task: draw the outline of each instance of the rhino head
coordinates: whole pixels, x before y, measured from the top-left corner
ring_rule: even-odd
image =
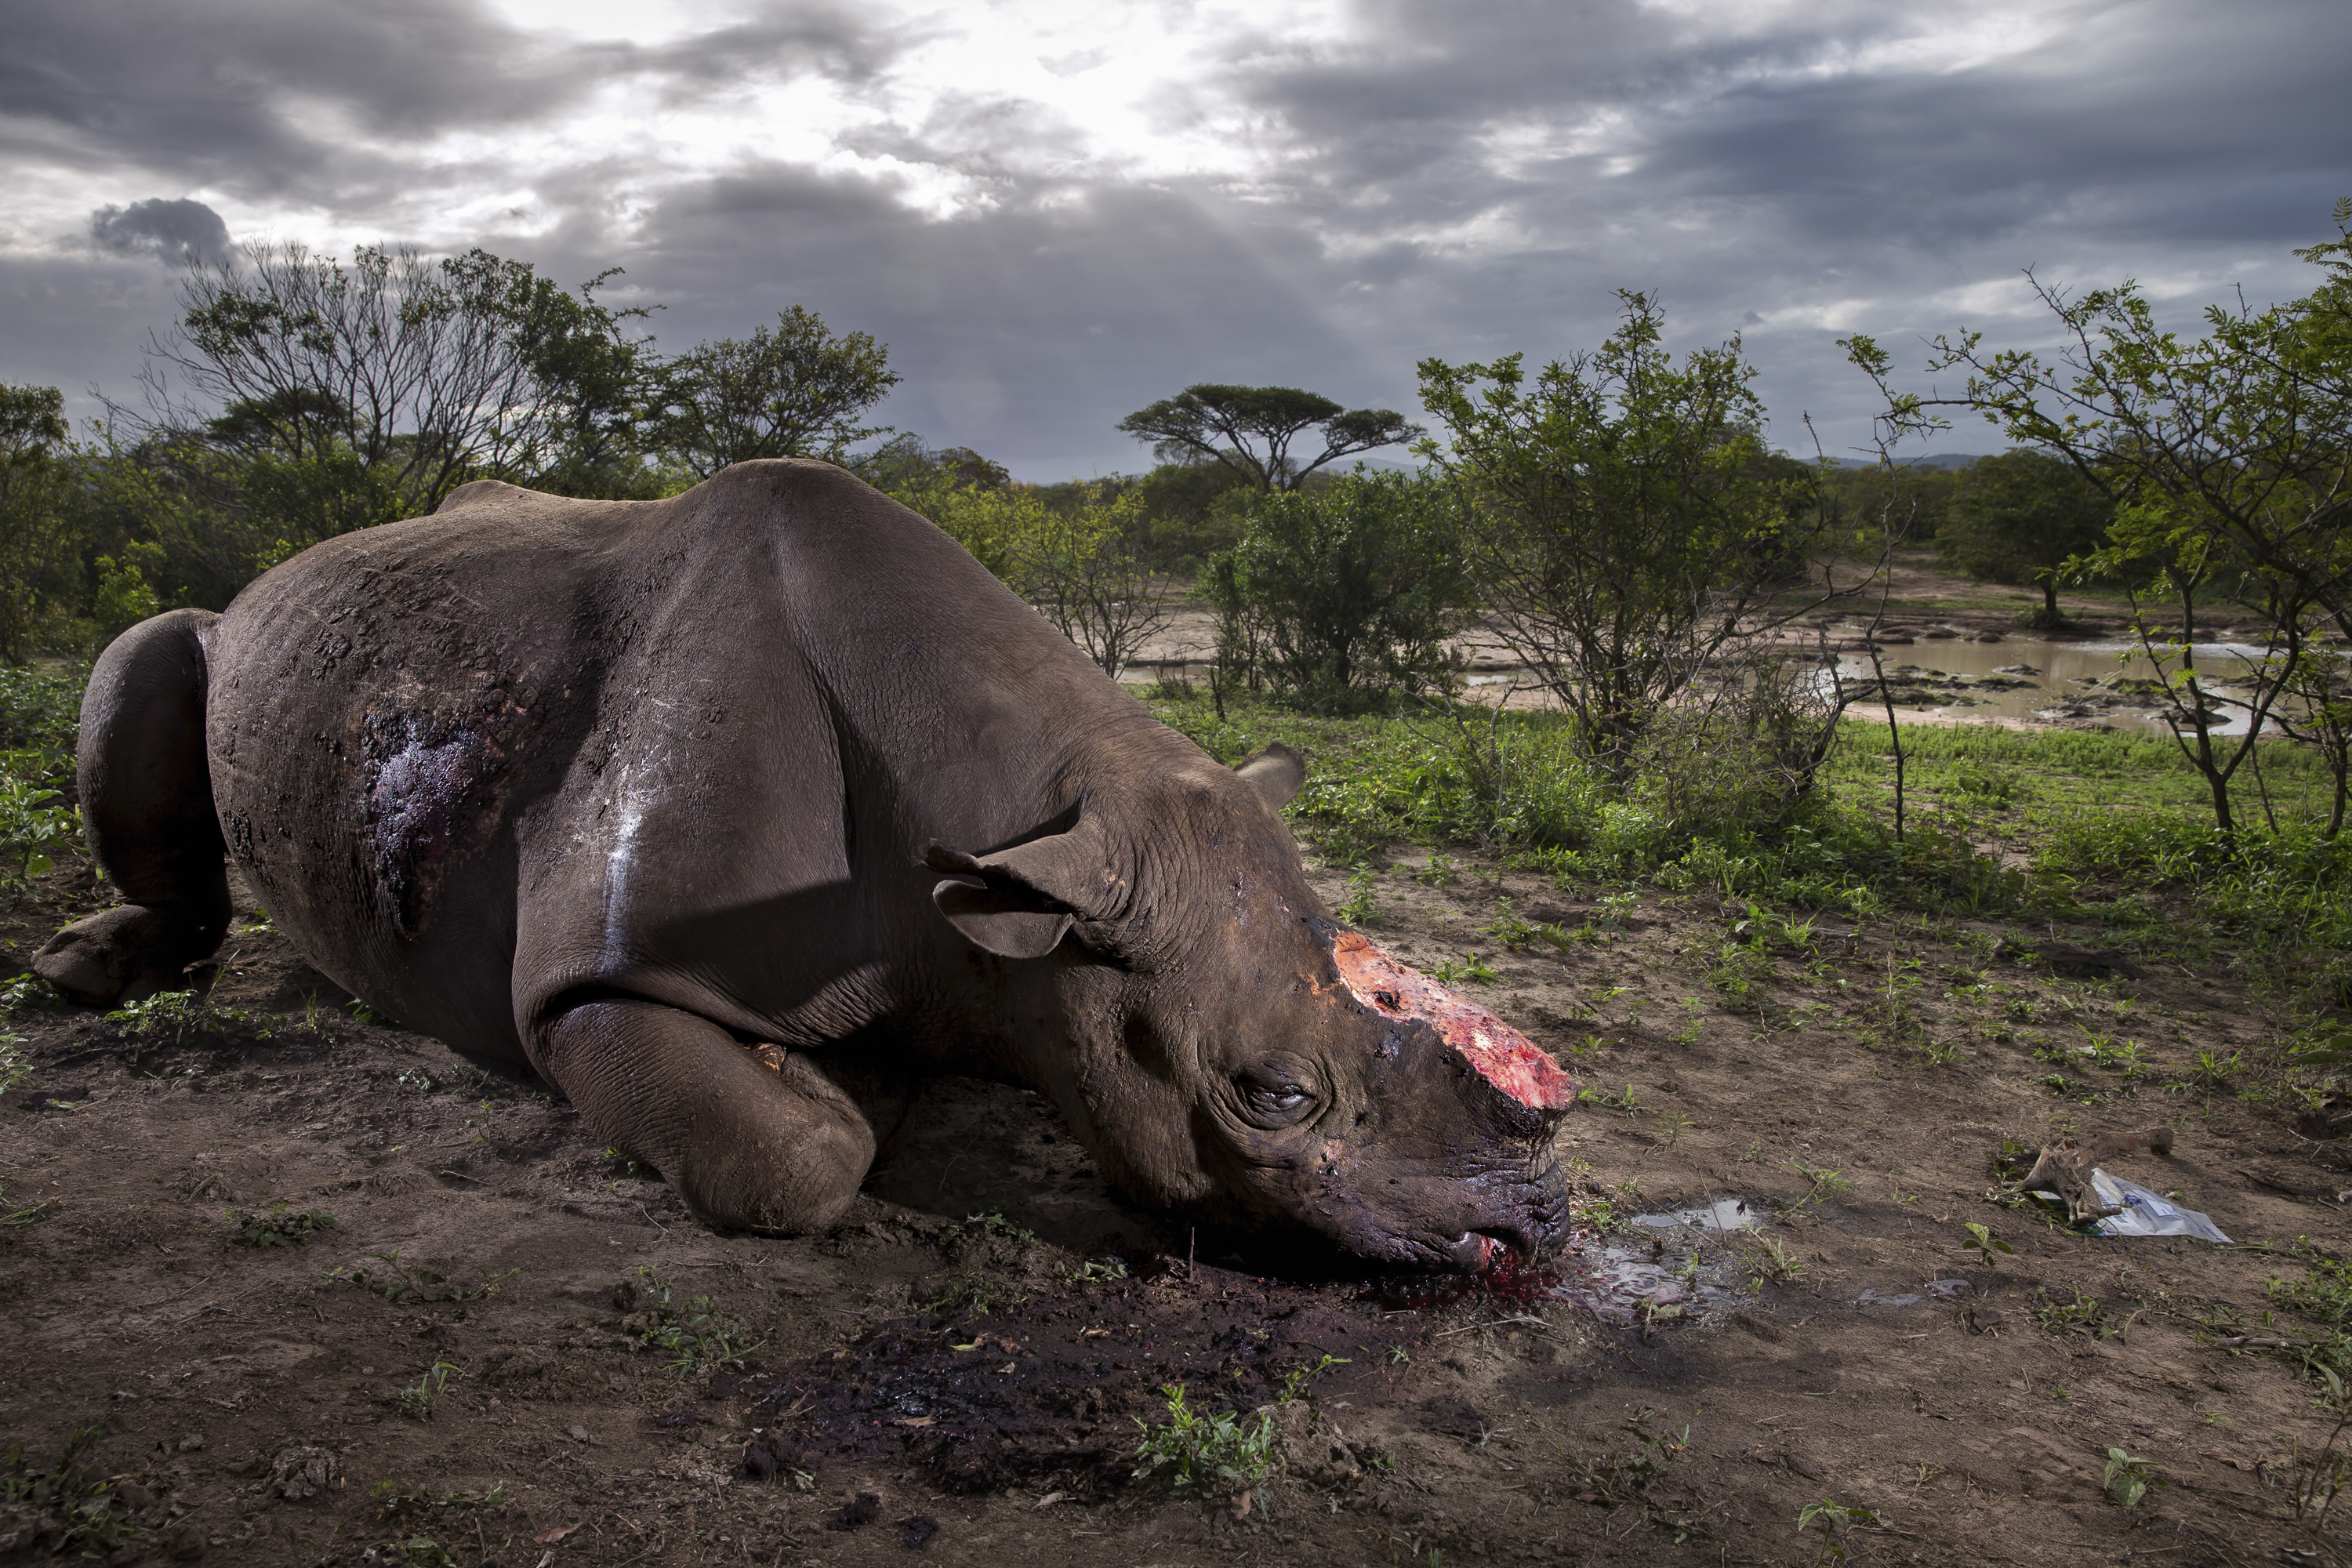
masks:
[[[1363,1258],[1481,1271],[1510,1254],[1529,1260],[1558,1246],[1569,1220],[1568,1191],[1553,1142],[1575,1087],[1548,1055],[1486,1010],[1393,960],[1366,936],[1334,921],[1307,883],[1292,839],[1276,812],[1304,777],[1297,756],[1279,748],[1236,773],[1205,762],[1171,768],[1114,805],[1082,807],[1075,825],[992,855],[970,856],[934,846],[925,863],[944,874],[933,900],[963,935],[1030,977],[1014,1005],[1022,1030],[1040,1043],[1024,1076],[1053,1097],[1112,1182],[1149,1202],[1265,1224],[1297,1224]]]

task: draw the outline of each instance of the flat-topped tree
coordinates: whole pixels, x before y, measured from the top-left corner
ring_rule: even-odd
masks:
[[[1257,488],[1270,491],[1294,491],[1313,471],[1339,458],[1412,439],[1423,432],[1393,410],[1343,410],[1339,403],[1301,389],[1202,384],[1126,416],[1116,428],[1153,445],[1154,455],[1163,461],[1218,462]],[[1309,429],[1321,432],[1325,449],[1310,462],[1298,466],[1290,454],[1291,444]]]

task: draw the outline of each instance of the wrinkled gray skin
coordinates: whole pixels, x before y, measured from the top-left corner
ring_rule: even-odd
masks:
[[[1380,1019],[1336,982],[1329,923],[1276,811],[1302,776],[1286,752],[1231,772],[1161,725],[931,524],[827,464],[744,463],[667,502],[580,502],[485,481],[457,491],[434,516],[336,538],[266,574],[218,617],[178,611],[134,627],[100,659],[82,713],[81,788],[96,852],[130,902],[61,932],[35,965],[64,991],[96,1004],[158,987],[216,948],[228,920],[223,847],[310,962],[375,1008],[470,1054],[526,1062],[572,1099],[592,1131],[658,1168],[709,1224],[782,1234],[824,1228],[849,1204],[919,1075],[970,1073],[1048,1095],[1114,1183],[1146,1201],[1301,1225],[1371,1258],[1476,1268],[1502,1243],[1532,1255],[1568,1218],[1548,1111],[1496,1092],[1423,1023]]]

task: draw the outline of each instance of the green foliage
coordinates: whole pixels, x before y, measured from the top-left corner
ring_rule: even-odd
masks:
[[[1801,1508],[1797,1523],[1801,1533],[1818,1525],[1822,1531],[1822,1543],[1814,1563],[1815,1568],[1831,1563],[1842,1563],[1849,1560],[1844,1536],[1854,1528],[1878,1524],[1878,1515],[1870,1509],[1841,1503],[1826,1496]]]
[[[243,267],[192,268],[181,284],[181,327],[155,345],[154,361],[191,398],[219,411],[208,420],[152,426],[146,453],[177,481],[251,521],[259,540],[299,547],[358,527],[430,512],[459,483],[484,477],[601,489],[633,443],[640,367],[626,317],[595,302],[600,279],[570,294],[521,264],[477,248],[435,261],[414,248],[357,247],[347,264],[293,242],[248,247]]]
[[[351,1284],[395,1304],[416,1302],[469,1302],[491,1298],[520,1271],[515,1268],[495,1276],[476,1265],[477,1280],[471,1285],[449,1279],[429,1269],[402,1261],[402,1248],[369,1253],[359,1263],[333,1268],[314,1283],[315,1289],[326,1289],[339,1284]]]
[[[235,1239],[244,1245],[256,1247],[297,1247],[308,1244],[320,1231],[335,1228],[336,1222],[331,1212],[323,1210],[288,1212],[290,1205],[282,1202],[263,1215],[239,1210],[229,1210],[226,1217],[236,1233]]]
[[[463,1371],[454,1363],[437,1361],[425,1370],[416,1384],[397,1391],[386,1400],[401,1413],[420,1420],[429,1419],[440,1400],[445,1396],[450,1376]]]
[[[1814,1167],[1801,1163],[1785,1163],[1781,1168],[1797,1173],[1809,1181],[1809,1190],[1788,1205],[1790,1212],[1795,1212],[1820,1202],[1827,1195],[1851,1194],[1855,1190],[1853,1183],[1834,1169]]]
[[[967,1271],[950,1281],[937,1294],[918,1304],[920,1310],[957,1317],[987,1316],[1023,1299],[1012,1284],[980,1271]]]
[[[2112,1501],[2125,1510],[2136,1509],[2151,1489],[2170,1484],[2147,1459],[2133,1457],[2121,1447],[2110,1447],[2103,1485]]]
[[[1066,494],[1051,498],[1042,487],[987,482],[962,478],[961,468],[940,466],[908,478],[894,496],[932,521],[1086,651],[1108,673],[1118,676],[1168,618],[1142,496],[1131,488],[1098,481],[1068,486]]]
[[[78,733],[79,706],[89,672],[87,664],[0,668],[0,751],[11,773],[35,778],[52,777],[71,766]]]
[[[1303,1364],[1286,1375],[1277,1394],[1276,1404],[1286,1405],[1296,1403],[1304,1395],[1314,1379],[1332,1368],[1350,1363],[1350,1358],[1339,1358],[1324,1352],[1316,1363]]]
[[[676,458],[698,478],[706,478],[730,464],[757,458],[797,457],[845,462],[848,447],[882,431],[856,424],[857,419],[903,378],[887,369],[887,347],[865,331],[831,334],[819,315],[795,304],[779,315],[774,330],[761,324],[744,340],[723,339],[702,343],[662,365],[656,388],[649,441]]]
[[[1377,879],[1372,871],[1366,869],[1354,873],[1349,879],[1347,896],[1335,909],[1334,912],[1342,922],[1360,927],[1371,923],[1378,907]]]
[[[5,1472],[0,1470],[0,1497],[13,1511],[31,1516],[30,1538],[18,1544],[57,1556],[100,1557],[126,1545],[138,1532],[113,1506],[112,1485],[87,1458],[106,1433],[103,1421],[73,1432],[56,1461],[45,1470],[34,1468],[22,1444],[9,1447]]]
[[[1551,363],[1530,380],[1517,353],[1481,365],[1423,361],[1419,369],[1423,405],[1444,425],[1445,445],[1423,444],[1475,509],[1465,551],[1494,628],[1575,718],[1569,733],[1576,753],[1619,795],[1630,790],[1653,724],[1785,583],[1800,579],[1822,526],[1812,471],[1766,451],[1760,437],[1765,414],[1738,339],[1692,354],[1678,367],[1664,346],[1664,313],[1647,295],[1620,291],[1624,321],[1597,350]]]
[[[270,1031],[245,1011],[212,1006],[207,995],[192,991],[166,992],[115,1008],[105,1016],[108,1021],[119,1026],[124,1035],[143,1044],[181,1044],[194,1038],[216,1034],[226,1027],[249,1028],[257,1038],[268,1039]]]
[[[1967,1237],[1961,1245],[1963,1253],[1973,1253],[1980,1265],[1990,1269],[1998,1268],[2000,1256],[2014,1256],[2014,1249],[2010,1244],[1995,1236],[1983,1225],[1973,1222],[1965,1222],[1963,1227]]]
[[[1265,493],[1247,508],[1237,543],[1209,562],[1202,590],[1220,616],[1220,647],[1235,650],[1234,663],[1265,675],[1277,690],[1313,704],[1341,704],[1353,695],[1441,686],[1455,672],[1450,640],[1469,619],[1471,588],[1460,556],[1458,509],[1447,489],[1397,472],[1360,470],[1312,491]]]
[[[21,665],[34,649],[45,582],[55,575],[70,549],[71,539],[62,501],[68,477],[65,460],[68,435],[61,393],[56,388],[0,384],[0,665]]]
[[[2175,700],[2170,738],[2205,782],[2216,826],[2226,836],[2239,829],[2238,773],[2253,757],[2265,714],[2317,751],[2333,776],[2330,831],[2342,825],[2352,787],[2352,702],[2342,700],[2343,656],[2321,643],[2352,632],[2352,539],[2340,525],[2346,440],[2352,413],[2352,203],[2336,211],[2336,237],[2296,253],[2326,273],[2311,296],[2258,311],[2243,298],[2208,309],[2201,338],[2169,330],[2135,283],[2074,293],[2035,282],[2063,347],[2052,357],[2030,350],[1986,351],[1978,331],[1937,336],[1925,370],[1967,374],[1960,395],[1936,397],[1892,390],[1893,359],[1868,337],[1845,340],[1849,355],[1885,396],[1885,427],[1896,435],[1945,429],[1944,407],[1971,410],[2040,458],[2020,475],[2063,464],[2114,510],[2105,544],[2080,562],[2123,583],[2131,599],[2131,631]],[[2197,648],[2218,617],[2254,619],[2262,654],[2229,662],[2225,691],[2215,689],[2212,650]],[[2068,510],[2079,522],[2092,507],[2078,495]]]
[[[81,823],[78,810],[58,804],[63,797],[59,791],[37,786],[12,773],[0,771],[0,889],[23,891],[33,879],[53,869],[55,854],[79,843]]]
[[[2044,608],[2029,620],[2035,627],[2056,628],[2064,623],[2056,603],[2057,586],[2069,559],[2098,550],[2115,512],[2111,500],[2064,459],[2031,448],[1982,458],[1960,474],[1936,542],[1947,565],[1977,580],[2038,584],[2045,595]]]
[[[1141,1436],[1133,1454],[1138,1462],[1134,1479],[1160,1476],[1176,1490],[1187,1489],[1243,1490],[1256,1487],[1270,1476],[1276,1465],[1276,1429],[1271,1414],[1261,1415],[1255,1427],[1246,1425],[1232,1412],[1205,1416],[1188,1406],[1185,1384],[1176,1383],[1161,1386],[1167,1404],[1167,1417],[1157,1425],[1134,1417]]]
[[[667,1354],[671,1371],[680,1376],[719,1366],[739,1363],[765,1342],[746,1342],[743,1330],[722,1313],[712,1296],[701,1295],[680,1302],[676,1287],[656,1268],[643,1265],[635,1271],[637,1287],[645,1299],[642,1308],[625,1322],[642,1345]]]
[[[1110,1283],[1124,1280],[1129,1276],[1124,1260],[1115,1256],[1107,1256],[1099,1258],[1088,1259],[1074,1265],[1061,1265],[1057,1269],[1060,1278],[1071,1283],[1085,1284]]]
[[[1429,973],[1442,984],[1451,986],[1467,983],[1486,984],[1500,980],[1499,973],[1487,964],[1475,952],[1462,962],[1444,961]]]

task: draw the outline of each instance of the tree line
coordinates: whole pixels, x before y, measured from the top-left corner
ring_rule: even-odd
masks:
[[[1571,718],[1574,752],[1606,792],[1682,791],[1678,806],[1780,821],[1803,799],[1856,688],[1796,633],[1815,610],[1864,606],[1898,548],[1933,546],[1956,571],[2042,588],[2027,625],[2061,626],[2060,586],[2096,579],[2124,591],[2135,633],[2175,693],[2174,732],[2212,784],[2218,823],[2232,831],[2236,771],[2260,767],[2256,731],[2319,746],[2336,774],[2339,827],[2352,765],[2343,646],[2352,638],[2352,558],[2341,511],[2352,400],[2352,238],[2299,252],[2326,274],[2313,295],[2267,311],[2216,309],[2193,343],[2159,331],[2134,288],[2043,295],[2072,346],[2055,360],[1939,339],[1927,370],[1966,369],[1967,391],[1940,401],[1897,390],[1891,358],[1866,337],[1844,347],[1885,392],[1886,442],[1942,430],[1953,406],[1991,419],[2011,449],[1956,472],[1801,458],[1769,447],[1754,368],[1738,337],[1675,357],[1654,298],[1622,292],[1619,325],[1596,347],[1535,367],[1523,355],[1417,367],[1423,423],[1295,388],[1198,384],[1116,422],[1158,459],[1148,473],[1058,485],[1020,485],[983,456],[862,422],[896,383],[885,344],[795,307],[745,336],[657,353],[643,310],[604,304],[609,272],[573,290],[481,249],[436,260],[407,249],[361,249],[348,264],[285,244],[186,274],[176,322],[149,343],[142,398],[72,439],[54,388],[0,388],[0,659],[93,647],[134,619],[175,604],[220,607],[250,577],[321,538],[432,510],[458,483],[490,477],[578,497],[655,499],[750,458],[814,456],[844,464],[940,524],[1116,675],[1187,595],[1213,611],[1212,700],[1243,686],[1317,708],[1416,700],[1450,712],[1464,675],[1459,638],[1475,622]],[[2262,642],[2222,674],[2197,639],[2222,616]],[[1493,731],[1481,764],[1498,780],[1510,764]],[[1383,448],[1410,455],[1412,468],[1363,466]],[[2255,721],[2225,735],[2233,706]]]

